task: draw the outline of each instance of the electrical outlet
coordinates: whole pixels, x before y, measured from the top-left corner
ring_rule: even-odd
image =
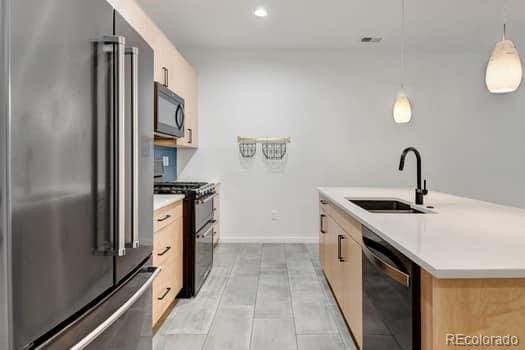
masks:
[[[275,210],[272,210],[271,213],[271,217],[272,221],[276,221],[280,220],[280,215],[279,211]]]
[[[169,165],[169,157],[167,156],[163,156],[163,165],[164,167],[168,167]]]

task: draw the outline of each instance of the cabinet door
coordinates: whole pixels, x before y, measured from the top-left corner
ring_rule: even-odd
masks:
[[[327,266],[325,272],[326,274],[335,296],[339,304],[342,305],[344,293],[343,289],[344,273],[343,269],[344,265],[342,260],[339,259],[342,254],[343,245],[342,245],[344,234],[340,226],[329,216],[325,216],[327,228],[325,257],[326,265]]]
[[[326,224],[327,216],[321,206],[320,211],[320,220],[319,243],[319,256],[321,265],[324,271],[325,269],[326,271],[326,257],[327,235],[327,228]]]
[[[362,348],[363,338],[363,309],[362,304],[363,300],[362,285],[362,253],[361,246],[348,235],[345,238],[342,242],[342,255],[344,261],[343,266],[343,301],[341,305],[345,317],[360,348]]]

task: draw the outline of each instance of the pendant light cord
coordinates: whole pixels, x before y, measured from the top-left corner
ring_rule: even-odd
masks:
[[[401,87],[404,88],[405,72],[405,0],[401,0],[401,22],[402,40],[401,38],[402,43],[401,62],[402,67],[401,68],[401,73],[402,77],[401,78],[402,82]]]
[[[508,4],[509,6],[508,0],[504,0],[503,3],[502,18],[503,16],[503,40],[506,40],[507,34],[507,30],[508,12]]]

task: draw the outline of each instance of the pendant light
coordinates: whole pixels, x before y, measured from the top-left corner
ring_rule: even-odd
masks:
[[[412,110],[410,101],[408,97],[404,88],[404,84],[402,82],[401,88],[397,95],[393,108],[393,116],[395,123],[406,123],[410,122],[412,115]],[[402,49],[401,51],[402,61],[401,77],[403,82],[405,78],[405,0],[401,0],[402,4]]]
[[[504,24],[502,40],[496,44],[488,63],[486,71],[486,75],[485,79],[487,88],[491,93],[500,94],[516,91],[520,85],[523,73],[522,70],[522,66],[519,54],[513,42],[506,38],[506,24]]]

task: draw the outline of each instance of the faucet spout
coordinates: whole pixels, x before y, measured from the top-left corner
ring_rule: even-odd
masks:
[[[421,163],[421,156],[419,152],[416,148],[412,147],[407,147],[409,148],[404,149],[401,155],[399,166],[399,170],[402,171],[404,170],[405,160],[406,156],[411,152],[415,155],[417,163],[417,184],[415,200],[416,204],[421,205],[423,204],[423,196],[429,192],[426,188],[426,180],[424,188],[422,188]]]

